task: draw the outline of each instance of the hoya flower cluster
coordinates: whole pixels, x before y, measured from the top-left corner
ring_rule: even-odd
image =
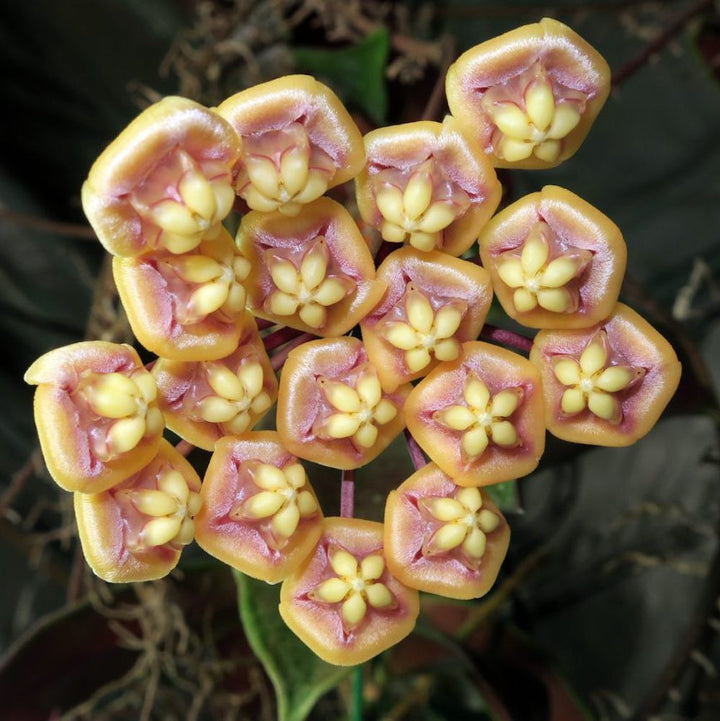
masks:
[[[25,378],[38,386],[34,410],[48,469],[62,487],[74,493],[81,542],[90,567],[106,581],[137,581],[160,577],[175,567],[183,546],[195,539],[207,552],[245,573],[282,586],[280,612],[289,626],[320,656],[336,664],[359,664],[410,633],[418,613],[418,589],[457,598],[477,598],[491,588],[508,547],[510,529],[482,487],[530,473],[542,457],[546,431],[575,442],[620,446],[633,442],[650,430],[675,390],[681,369],[672,349],[638,314],[616,303],[627,256],[621,232],[607,217],[566,189],[551,187],[523,198],[493,217],[502,195],[494,167],[552,167],[575,152],[607,96],[609,72],[605,61],[569,28],[545,19],[468,50],[451,68],[446,81],[450,115],[441,123],[425,121],[378,129],[364,137],[332,91],[306,75],[286,77],[243,91],[211,110],[184,98],[168,97],[142,113],[98,158],[83,188],[84,208],[100,240],[112,255],[115,281],[135,334],[159,359],[147,370],[131,347],[91,341],[52,351],[33,363]],[[399,486],[390,478],[384,524],[352,518],[324,518],[302,460],[350,471],[376,458],[406,426],[431,461]],[[510,317],[538,332],[529,358],[478,340],[494,293]],[[361,221],[394,248],[377,267],[371,246],[348,211],[325,192],[354,178]],[[214,452],[202,482],[187,460],[161,436],[166,425],[190,444]],[[288,351],[279,346],[277,326],[296,329],[296,338],[313,338]],[[277,431],[251,430],[277,401]],[[234,241],[222,223],[235,208],[243,215]]]

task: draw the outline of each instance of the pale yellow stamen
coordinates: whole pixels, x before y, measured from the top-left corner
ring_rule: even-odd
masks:
[[[157,489],[141,489],[134,491],[127,491],[129,498],[138,510],[152,519],[143,526],[139,539],[139,549],[154,547],[171,543],[175,546],[188,544],[192,541],[194,533],[194,525],[191,519],[200,510],[201,500],[199,493],[191,491],[183,475],[177,470],[170,468],[160,474],[157,481]]]
[[[319,507],[312,493],[306,489],[307,477],[301,463],[292,463],[283,468],[279,468],[271,464],[259,464],[251,469],[252,481],[263,490],[251,496],[230,514],[235,517],[243,517],[258,520],[269,520],[274,534],[283,540],[289,539],[296,531],[301,519],[310,517],[317,513]]]
[[[550,227],[543,221],[539,221],[532,229],[522,247],[520,257],[516,256],[516,251],[506,253],[500,262],[497,271],[503,283],[513,290],[513,303],[517,311],[521,313],[532,311],[539,305],[543,309],[556,313],[574,312],[578,303],[577,291],[570,292],[565,286],[582,273],[592,257],[590,251],[574,249],[549,261],[549,247]]]
[[[487,541],[486,536],[500,526],[500,518],[494,513],[482,507],[482,496],[477,488],[465,488],[457,491],[454,498],[438,497],[429,497],[421,500],[421,505],[428,510],[431,516],[442,523],[434,532],[422,550],[425,555],[433,555],[450,552],[459,547],[469,559],[477,561],[484,555]]]
[[[286,259],[269,254],[267,262],[271,277],[278,290],[271,293],[265,303],[273,314],[283,316],[298,314],[303,323],[314,329],[321,329],[326,325],[328,313],[327,308],[339,302],[355,288],[355,281],[345,277],[327,276],[329,252],[324,238],[319,236],[303,257],[298,271],[293,263]]]
[[[386,585],[378,581],[384,573],[385,563],[381,555],[375,554],[366,557],[359,563],[353,555],[342,549],[329,552],[330,565],[336,576],[327,579],[318,585],[310,595],[312,599],[331,604],[341,603],[340,612],[345,628],[354,628],[365,618],[369,607],[377,609],[388,609],[395,606],[395,598]]]
[[[165,545],[174,539],[178,534],[181,528],[181,519],[174,517],[160,517],[152,520],[145,524],[141,535],[143,544],[149,547]]]
[[[424,251],[429,251],[438,246],[442,240],[441,232],[452,223],[462,214],[469,203],[468,197],[456,193],[448,199],[437,194],[446,190],[446,183],[442,178],[434,177],[439,174],[434,162],[431,158],[410,173],[403,190],[396,185],[397,178],[389,179],[380,172],[375,180],[376,186],[375,196],[377,208],[383,219],[381,226],[382,237],[389,242],[403,242],[408,240],[412,246]]]
[[[564,97],[561,88],[557,99],[552,83],[542,68],[532,70],[535,76],[528,85],[524,95],[511,100],[491,90],[484,95],[482,105],[497,129],[494,138],[494,150],[497,156],[509,162],[523,161],[533,155],[546,162],[556,162],[562,151],[562,140],[575,129],[581,119],[581,104],[579,96],[570,100]]]
[[[388,399],[384,397],[376,371],[366,370],[359,375],[354,388],[342,382],[321,378],[318,382],[328,403],[339,412],[334,413],[314,425],[314,432],[320,437],[337,439],[350,438],[360,448],[369,448],[376,444],[378,436],[378,425],[385,425],[397,415],[397,407]]]
[[[472,373],[467,376],[462,395],[467,405],[455,404],[436,412],[433,417],[437,421],[448,428],[462,432],[461,447],[465,456],[471,459],[479,458],[491,442],[502,448],[511,448],[519,445],[521,441],[513,424],[507,419],[514,414],[523,399],[523,389],[518,387],[505,389],[492,397],[485,383],[476,374]]]
[[[453,301],[442,306],[435,312],[428,298],[410,284],[406,293],[405,309],[408,321],[391,321],[381,325],[381,334],[391,345],[405,351],[405,364],[410,372],[420,372],[430,364],[432,353],[439,360],[453,360],[459,355],[460,343],[452,337],[459,327],[467,305],[461,301]]]
[[[303,205],[321,196],[327,189],[336,167],[331,157],[318,147],[312,146],[304,126],[296,121],[281,129],[268,131],[260,135],[245,138],[245,153],[238,178],[238,191],[252,209],[267,212],[277,210],[288,216],[296,216]]]
[[[110,428],[107,435],[107,439],[110,452],[114,455],[119,455],[135,448],[146,434],[146,427],[145,418],[138,416],[131,417],[123,418],[114,423]]]
[[[619,423],[622,418],[622,408],[619,400],[613,394],[627,389],[645,375],[644,368],[623,365],[609,366],[610,350],[605,330],[599,330],[590,340],[581,354],[579,360],[568,356],[555,356],[551,361],[555,378],[563,385],[568,387],[561,396],[560,407],[563,413],[569,416],[578,414],[587,408],[591,413],[601,419],[614,424]]]
[[[201,420],[212,423],[223,424],[223,428],[226,433],[236,434],[244,432],[253,422],[250,412],[258,416],[266,411],[272,404],[271,398],[263,388],[264,372],[262,365],[257,361],[249,358],[244,361],[236,372],[220,363],[207,363],[206,368],[208,382],[215,395],[206,396],[197,404],[194,414]]]
[[[131,498],[134,505],[144,514],[156,517],[170,515],[174,513],[178,510],[178,505],[177,501],[167,494],[159,490],[144,489],[135,492],[131,494]]]

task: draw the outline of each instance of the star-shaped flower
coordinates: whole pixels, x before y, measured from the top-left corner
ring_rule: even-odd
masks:
[[[515,291],[513,295],[513,302],[518,312],[529,312],[538,306],[550,311],[560,313],[572,313],[578,308],[578,291],[566,287],[571,280],[580,276],[592,259],[592,252],[585,250],[573,249],[550,260],[548,238],[552,232],[545,221],[539,221],[533,228],[524,243],[519,258],[516,251],[510,251],[502,256],[497,268],[498,274],[503,282]]]
[[[194,535],[194,524],[192,518],[200,511],[201,501],[199,493],[191,491],[183,475],[177,470],[168,468],[158,476],[157,489],[146,489],[121,491],[141,513],[151,517],[144,525],[134,545],[140,550],[167,544],[178,546],[186,545],[192,542]]]
[[[442,231],[467,210],[471,200],[464,191],[445,178],[441,170],[431,157],[413,171],[406,180],[403,174],[389,170],[378,173],[373,180],[376,189],[376,204],[384,220],[381,227],[382,238],[389,242],[403,242],[407,239],[411,245],[419,250],[430,251],[441,245]]]
[[[561,142],[579,123],[586,99],[581,93],[564,91],[567,97],[555,97],[554,89],[542,66],[539,62],[525,73],[530,80],[521,98],[506,97],[507,93],[501,88],[488,91],[483,98],[483,106],[499,131],[494,142],[495,150],[499,157],[511,162],[524,160],[533,155],[540,160],[551,162],[557,161],[562,149]],[[520,80],[515,79],[516,86],[521,86]]]
[[[225,164],[206,159],[199,161],[182,149],[178,148],[159,164],[129,196],[129,202],[144,220],[159,229],[159,235],[156,245],[166,248],[173,253],[182,253],[192,250],[205,238],[215,237],[221,230],[221,222],[229,213],[235,199],[235,192],[231,185],[231,169]]]
[[[292,261],[279,255],[273,250],[266,252],[266,261],[273,282],[277,289],[268,296],[266,306],[271,313],[280,316],[290,316],[297,313],[304,324],[315,329],[323,329],[327,320],[327,308],[339,302],[356,287],[354,281],[347,277],[327,274],[329,256],[324,237],[318,237],[302,258],[299,271]]]
[[[217,258],[201,254],[186,254],[175,257],[166,257],[160,263],[165,271],[164,276],[173,273],[184,282],[188,284],[187,302],[176,304],[175,309],[178,322],[184,325],[197,323],[216,311],[221,311],[229,318],[234,318],[244,311],[246,295],[242,282],[246,279],[250,270],[250,265],[246,259],[231,252],[219,252]]]
[[[304,205],[322,196],[326,191],[335,171],[333,159],[318,146],[311,143],[306,130],[302,124],[296,122],[279,129],[245,137],[237,188],[238,195],[244,198],[251,209],[265,212],[278,211],[289,216],[296,216]]]
[[[389,399],[385,398],[376,371],[367,367],[358,377],[355,387],[342,382],[325,378],[318,379],[324,395],[331,407],[336,411],[316,422],[313,429],[313,434],[323,438],[351,438],[356,445],[362,448],[371,448],[376,442],[378,435],[378,425],[383,425],[391,421],[397,414],[397,408]]]
[[[445,497],[426,497],[419,501],[435,521],[440,521],[441,525],[434,531],[423,547],[423,554],[431,556],[450,552],[459,547],[471,563],[476,564],[480,561],[485,553],[487,541],[487,535],[497,529],[500,524],[500,517],[488,509],[482,509],[482,497],[478,488],[471,487],[458,490],[453,498]]]
[[[434,419],[453,430],[462,432],[462,452],[471,459],[479,458],[491,442],[503,448],[511,448],[520,444],[520,439],[514,426],[508,419],[515,412],[523,397],[523,391],[521,387],[507,388],[492,397],[485,383],[474,373],[469,373],[462,392],[466,405],[457,404],[448,406],[434,414]]]
[[[317,514],[319,508],[316,498],[308,489],[308,481],[306,473],[302,465],[296,462],[282,468],[266,463],[258,464],[251,469],[252,482],[262,490],[246,499],[238,508],[231,512],[231,517],[246,518],[263,521],[271,520],[272,531],[282,541],[286,541],[294,534],[301,519],[309,518]]]
[[[341,612],[344,627],[351,629],[360,624],[365,617],[369,606],[375,609],[392,609],[396,603],[393,595],[385,584],[378,581],[385,570],[385,562],[381,554],[373,554],[365,557],[358,564],[358,559],[346,550],[336,548],[329,550],[329,559],[331,567],[336,575],[320,583],[311,595],[315,599],[329,604],[342,603]]]
[[[90,435],[92,449],[97,458],[104,461],[112,460],[136,447],[144,437],[161,433],[165,423],[161,412],[157,406],[157,388],[154,377],[144,369],[138,369],[128,375],[118,372],[102,374],[86,371],[81,374],[77,391],[91,412],[102,419],[111,421],[103,434],[97,431]]]
[[[468,304],[461,301],[448,302],[435,311],[427,297],[412,284],[408,284],[405,301],[407,322],[391,321],[383,324],[381,334],[393,346],[405,351],[405,363],[411,372],[418,372],[430,364],[432,354],[440,361],[454,360],[460,353],[460,344],[453,336],[457,332]]]
[[[628,389],[640,380],[645,374],[645,368],[627,365],[610,365],[611,353],[606,332],[600,328],[588,343],[578,360],[570,356],[558,355],[552,357],[553,373],[558,381],[569,388],[561,396],[561,410],[568,416],[578,414],[587,408],[594,415],[613,424],[619,423],[622,418],[622,408],[619,400],[614,394]]]
[[[247,430],[252,422],[251,413],[257,415],[265,412],[272,404],[272,399],[264,387],[264,371],[260,362],[249,358],[240,365],[236,373],[221,363],[208,363],[206,372],[208,382],[214,393],[201,400],[193,412],[200,420],[221,424],[228,434],[238,434]]]

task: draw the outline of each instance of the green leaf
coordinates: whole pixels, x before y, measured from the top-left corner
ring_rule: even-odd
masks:
[[[516,481],[512,480],[499,483],[487,486],[483,489],[487,493],[503,512],[517,512],[519,509],[519,502]]]
[[[385,70],[390,45],[388,29],[381,28],[368,35],[364,41],[351,47],[340,49],[327,49],[294,47],[292,51],[299,70],[313,75],[318,79],[333,87],[344,103],[357,105],[378,125],[386,123],[388,101],[385,80]]]
[[[278,721],[303,721],[321,696],[334,687],[351,671],[353,667],[340,667],[329,664],[321,660],[286,627],[278,612],[279,587],[252,579],[234,570],[239,598],[239,610],[245,632],[251,647],[263,665],[275,688],[278,707]]]

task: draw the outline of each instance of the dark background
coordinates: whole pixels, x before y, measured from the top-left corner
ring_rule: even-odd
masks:
[[[2,335],[0,442],[0,649],[15,648],[0,674],[0,693],[35,682],[29,673],[49,662],[76,676],[75,704],[125,669],[122,659],[101,678],[82,676],[68,658],[46,657],[48,640],[27,634],[39,620],[85,598],[95,588],[78,558],[69,503],[47,478],[35,448],[31,390],[21,382],[25,369],[41,352],[77,340],[104,332],[124,335],[102,269],[105,255],[83,221],[78,191],[96,155],[155,94],[183,92],[210,104],[251,83],[296,69],[314,72],[335,86],[364,127],[419,118],[449,57],[482,40],[548,14],[567,22],[606,57],[619,83],[576,157],[552,171],[503,173],[507,201],[552,183],[568,188],[608,214],[623,230],[630,254],[624,298],[671,339],[684,363],[684,381],[665,417],[648,437],[630,449],[588,449],[552,441],[539,471],[523,481],[508,502],[514,537],[504,578],[516,579],[489,626],[503,639],[521,638],[520,660],[481,639],[467,647],[476,697],[446,682],[447,666],[428,664],[432,718],[504,718],[541,720],[649,718],[651,706],[658,719],[718,719],[720,714],[715,665],[720,658],[717,639],[719,482],[718,409],[713,393],[720,381],[720,19],[712,2],[446,2],[441,5],[310,2],[193,3],[164,0],[33,0],[0,3],[0,328]],[[380,717],[413,691],[418,668],[409,669],[406,683],[372,677],[369,717]],[[370,470],[359,503],[362,514],[377,518],[387,489],[386,477]],[[69,705],[48,691],[35,711],[28,702],[13,718],[57,718]],[[56,626],[60,646],[71,643],[90,616],[60,616]],[[163,712],[145,709],[148,718],[185,718],[168,700]],[[204,562],[199,551],[188,560],[186,578]],[[512,676],[498,672],[512,662],[526,669]],[[556,691],[572,708],[563,712],[552,700]],[[184,609],[198,600],[183,586]],[[396,718],[422,718],[412,706]],[[319,719],[332,707],[328,701],[314,712]],[[193,52],[169,55],[174,43]],[[198,718],[219,718],[208,705]],[[118,718],[135,718],[128,705]],[[226,588],[232,607],[235,587]]]

